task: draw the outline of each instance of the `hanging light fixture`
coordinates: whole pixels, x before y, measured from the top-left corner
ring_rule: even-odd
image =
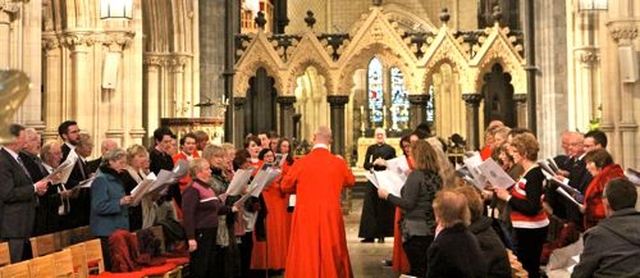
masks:
[[[133,0],[101,0],[100,19],[132,19]]]
[[[578,11],[581,12],[587,12],[604,11],[608,10],[608,0],[578,0]]]

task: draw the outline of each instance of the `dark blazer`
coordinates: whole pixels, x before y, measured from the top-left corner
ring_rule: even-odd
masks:
[[[65,161],[71,150],[67,144],[66,143],[62,143],[61,149],[62,151],[62,156],[61,163]]]
[[[31,179],[34,183],[44,178],[48,174],[43,172],[45,170],[42,168],[41,162],[38,157],[32,155],[23,151],[18,154],[30,175]]]
[[[31,236],[35,215],[35,209],[37,204],[35,190],[31,181],[18,162],[3,147],[0,151],[0,181],[2,181],[2,186],[0,186],[0,200],[2,200],[0,233],[3,239],[12,238],[27,238]]]
[[[447,277],[466,278],[474,278],[487,277],[486,265],[484,263],[483,256],[476,238],[467,228],[464,224],[459,223],[443,230],[439,233],[427,251],[428,261],[428,268],[427,278]]]

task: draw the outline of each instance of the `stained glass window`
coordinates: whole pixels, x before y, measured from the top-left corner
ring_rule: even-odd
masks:
[[[384,102],[383,83],[383,75],[382,77],[383,67],[381,62],[378,57],[371,58],[368,68],[368,73],[367,77],[368,83],[368,100],[370,120],[373,126],[379,127],[383,122],[383,106]]]
[[[390,108],[392,125],[392,129],[399,130],[408,127],[409,117],[409,107],[408,92],[404,85],[404,79],[403,74],[400,69],[395,67],[390,69],[391,79],[391,106]]]
[[[436,97],[434,87],[433,85],[430,85],[428,94],[430,95],[428,102],[427,100],[426,109],[426,122],[432,125],[435,123],[435,113],[434,98]]]

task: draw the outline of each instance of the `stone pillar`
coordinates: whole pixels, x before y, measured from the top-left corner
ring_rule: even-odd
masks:
[[[233,111],[234,119],[234,126],[233,131],[234,139],[233,141],[236,146],[240,146],[244,143],[245,129],[245,109],[246,97],[234,97],[233,101],[234,107],[233,106],[234,112]]]
[[[145,54],[143,60],[143,91],[142,95],[144,100],[142,104],[143,110],[143,127],[150,132],[150,138],[152,132],[159,127],[160,119],[160,102],[159,97],[160,87],[160,71],[163,62],[161,57],[151,54]],[[148,142],[152,145],[153,139]]]
[[[280,105],[280,109],[279,130],[280,136],[290,138],[294,137],[293,128],[293,115],[295,112],[293,105],[296,101],[296,96],[278,96],[276,100]]]
[[[1,1],[0,4],[0,69],[6,69],[10,68],[11,64],[11,50],[12,42],[11,44],[12,23],[18,15],[20,10],[20,6],[16,3],[9,1]]]
[[[341,157],[346,157],[345,152],[345,105],[349,100],[349,96],[337,95],[327,95],[327,101],[330,105],[330,127],[332,131],[333,138],[333,142],[331,145],[331,151],[335,154],[343,156]],[[343,210],[343,214],[347,215],[352,207],[351,194],[350,190],[346,189],[342,191],[341,199],[341,203]],[[349,163],[346,160],[345,163]]]
[[[63,121],[62,114],[62,88],[61,53],[60,42],[54,33],[48,33],[43,35],[44,62],[44,90],[43,94],[47,96],[44,108],[45,129],[41,138],[46,142],[56,140],[58,137],[57,127]]]
[[[88,81],[93,73],[87,69],[92,68],[88,62],[89,56],[89,46],[93,44],[93,39],[90,33],[77,31],[64,34],[64,42],[71,52],[70,56],[71,60],[71,86],[70,94],[66,94],[65,102],[66,108],[63,117],[64,120],[76,120],[81,129],[90,130],[88,127],[93,126],[89,121],[93,118],[93,98],[90,93],[94,91],[90,86],[92,83]]]
[[[170,89],[174,97],[172,105],[173,105],[173,110],[167,110],[173,112],[176,117],[189,117],[192,116],[188,113],[192,111],[193,104],[191,101],[191,97],[187,95],[191,93],[185,89],[186,78],[185,77],[185,67],[187,63],[187,56],[182,54],[176,54],[167,60],[170,71],[172,83]]]
[[[619,134],[618,140],[612,142],[615,147],[613,154],[617,162],[628,167],[637,167],[636,146],[636,135],[638,131],[638,125],[635,119],[634,94],[634,90],[637,85],[638,81],[632,83],[626,82],[622,82],[622,73],[610,76],[617,79],[619,91],[616,97],[616,92],[603,98],[603,106],[607,109],[611,109],[615,111],[613,116],[614,120],[614,126],[617,127]],[[640,20],[632,21],[620,19],[609,22],[607,26],[613,39],[617,44],[617,48],[624,47],[631,47],[633,52],[638,50],[633,46],[638,35],[638,26],[640,26]],[[619,104],[606,108],[609,103],[613,102],[616,98],[619,99]],[[615,58],[613,60],[622,63],[628,62],[614,54]],[[630,61],[633,63],[638,61]],[[615,48],[610,51],[615,51]]]
[[[482,94],[470,93],[468,94],[463,94],[462,98],[465,102],[466,109],[467,123],[467,141],[468,147],[472,147],[479,150],[479,144],[480,140],[479,135],[479,103],[483,100]]]
[[[103,98],[108,106],[108,111],[110,116],[106,124],[106,130],[104,135],[107,139],[111,139],[119,143],[119,145],[125,145],[125,132],[126,126],[133,123],[142,117],[141,112],[136,106],[142,99],[135,99],[138,94],[134,91],[125,90],[126,86],[123,79],[117,78],[115,89],[102,89]],[[117,30],[119,31],[109,30],[105,32],[103,44],[106,48],[106,55],[114,55],[118,57],[118,63],[117,72],[121,72],[125,69],[123,55],[125,48],[130,45],[135,34],[133,31]],[[94,138],[100,139],[102,134]],[[126,73],[121,74],[126,77]],[[105,130],[104,127],[99,130]]]
[[[409,94],[410,110],[410,121],[409,128],[414,129],[418,125],[426,121],[426,105],[429,100],[431,96],[428,94],[423,94],[415,95]]]
[[[221,20],[225,15],[226,8],[233,2],[238,1],[212,1],[200,0],[198,3],[199,38],[200,86],[200,98],[204,103],[208,100],[215,102],[221,99],[224,94],[224,80],[220,77],[222,76],[225,63],[225,52],[221,48],[225,43],[225,24]],[[207,117],[215,116],[213,107],[201,107],[200,116]]]
[[[349,101],[349,96],[337,95],[327,95],[327,101],[330,105],[330,127],[332,131],[333,138],[333,142],[331,145],[331,151],[335,154],[345,157],[345,104]]]
[[[517,119],[516,127],[527,127],[528,125],[527,110],[527,95],[525,94],[514,94],[513,99],[516,104],[516,117],[517,115],[516,121]]]

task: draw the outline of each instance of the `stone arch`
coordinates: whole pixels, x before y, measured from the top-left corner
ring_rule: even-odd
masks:
[[[308,67],[314,67],[319,75],[324,78],[324,85],[328,93],[330,93],[334,90],[334,86],[332,76],[328,66],[323,62],[312,56],[308,56],[303,59],[294,62],[289,66],[290,70],[287,76],[286,85],[286,90],[281,92],[281,95],[293,95],[297,85],[296,81],[298,77],[304,74]]]
[[[358,52],[343,63],[344,67],[340,71],[339,81],[337,85],[338,93],[343,94],[347,94],[354,85],[353,78],[355,71],[359,68],[366,68],[370,60],[373,56],[377,56],[386,67],[397,67],[403,72],[405,79],[405,87],[412,89],[414,75],[413,67],[408,63],[409,59],[396,51],[395,52],[391,46],[381,43],[375,43],[360,49]]]
[[[395,3],[390,3],[384,5],[382,12],[389,20],[393,21],[398,22],[399,25],[404,27],[405,29],[414,28],[417,23],[421,26],[417,27],[425,31],[436,32],[437,28],[428,18],[420,16]]]
[[[283,92],[282,87],[282,80],[280,72],[274,62],[269,61],[262,57],[261,57],[254,60],[240,68],[236,69],[236,77],[238,77],[234,79],[234,87],[235,89],[234,96],[238,97],[242,97],[246,96],[247,91],[249,88],[249,82],[250,78],[254,76],[259,68],[265,68],[267,75],[274,78],[274,87],[279,93]],[[257,56],[263,56],[256,53],[254,54]]]
[[[192,49],[187,49],[187,43],[195,35],[190,27],[189,21],[194,20],[188,16],[193,13],[195,8],[191,2],[182,0],[177,1],[167,0],[142,0],[143,29],[145,34],[144,48],[145,52],[160,53],[169,53],[173,52],[180,53],[191,53]]]
[[[449,64],[452,69],[454,74],[458,74],[461,79],[462,79],[465,72],[464,66],[460,64],[450,57],[444,56],[437,60],[433,60],[433,62],[428,63],[428,66],[426,66],[427,71],[425,73],[422,80],[422,89],[426,91],[429,87],[432,82],[432,77],[435,72],[439,71],[443,64]],[[462,86],[462,80],[458,81]],[[415,93],[421,93],[420,91]]]

